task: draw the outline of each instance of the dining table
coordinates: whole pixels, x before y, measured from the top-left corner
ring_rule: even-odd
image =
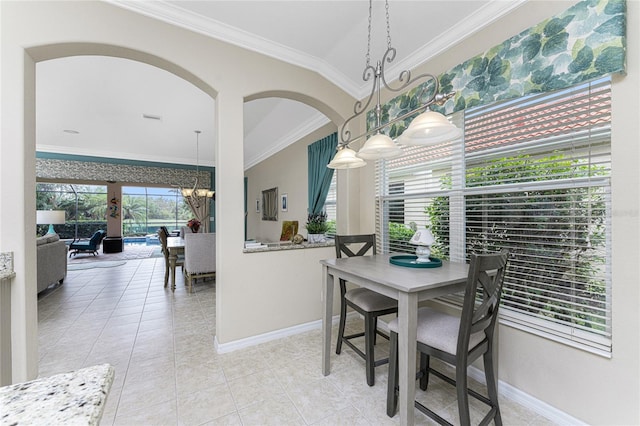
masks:
[[[395,254],[380,254],[371,256],[360,256],[321,260],[323,285],[322,298],[324,305],[322,321],[322,373],[326,376],[330,374],[330,359],[335,281],[341,279],[398,300],[398,353],[399,375],[399,409],[401,425],[414,425],[414,410],[416,370],[417,330],[417,320],[418,302],[457,292],[463,291],[467,280],[468,266],[465,262],[443,261],[440,267],[411,267],[392,264],[389,259]]]
[[[178,259],[179,255],[184,254],[185,243],[183,238],[178,236],[167,237],[167,245],[169,264],[171,288],[174,292],[176,283],[175,274]]]

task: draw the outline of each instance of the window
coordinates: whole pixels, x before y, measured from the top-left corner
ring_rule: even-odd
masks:
[[[327,214],[327,218],[328,230],[326,234],[331,236],[335,235],[336,231],[337,207],[336,203],[337,201],[337,172],[334,171],[330,186],[324,207],[325,213]]]
[[[98,229],[106,229],[107,194],[106,185],[93,185],[58,183],[36,183],[36,209],[41,210],[65,210],[65,224],[56,225],[55,229],[62,239],[69,239],[89,237]],[[38,225],[38,236],[46,233],[48,225]]]
[[[464,140],[431,147],[406,147],[404,157],[379,162],[377,173],[377,224],[381,250],[413,252],[415,248],[407,243],[415,229],[429,226],[437,240],[433,250],[435,256],[457,260],[465,259],[469,253],[509,249],[512,255],[505,281],[500,321],[515,327],[605,355],[611,353],[610,169],[610,117],[611,111],[610,80],[605,78],[558,92],[539,94],[501,103],[469,109],[451,118],[465,129]],[[404,202],[404,220],[401,224],[393,220],[392,213]],[[404,192],[396,190],[404,184]]]
[[[179,190],[172,188],[142,187],[123,187],[122,214],[123,236],[142,236],[155,233],[160,226],[165,226],[170,229],[178,229],[194,216],[190,209],[183,200]]]

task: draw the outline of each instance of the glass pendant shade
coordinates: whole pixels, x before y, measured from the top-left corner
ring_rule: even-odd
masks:
[[[356,153],[351,149],[347,147],[340,148],[331,162],[326,166],[333,169],[349,169],[362,167],[366,165],[366,162],[360,158],[356,157]]]
[[[368,139],[356,155],[361,158],[372,160],[392,158],[399,156],[403,153],[402,149],[394,143],[390,137],[381,133],[377,133]]]
[[[462,130],[454,125],[443,115],[435,111],[427,110],[416,117],[397,140],[398,144],[409,145],[432,145],[447,142],[458,138],[462,136]]]

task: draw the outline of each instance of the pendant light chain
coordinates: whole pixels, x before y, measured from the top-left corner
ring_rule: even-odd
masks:
[[[367,46],[366,57],[365,55],[366,62],[365,69],[367,69],[370,65],[370,57],[371,35],[372,13],[372,0],[370,0],[369,3],[368,25],[368,33]]]
[[[390,26],[389,9],[389,5],[388,0],[385,0],[386,18],[387,39],[387,49],[391,49],[392,47],[391,43]]]

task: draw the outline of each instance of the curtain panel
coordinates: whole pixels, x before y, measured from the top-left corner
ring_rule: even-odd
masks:
[[[570,87],[576,84],[614,73],[624,73],[626,69],[626,0],[585,0],[525,31],[441,74],[438,78],[443,93],[455,91],[456,95],[441,107],[433,105],[433,109],[447,115],[467,108],[489,104],[498,101],[518,98],[529,94],[549,92]],[[389,117],[398,117],[417,105],[421,93],[433,93],[433,84],[426,82],[384,104]],[[410,117],[403,121],[393,124],[389,130],[389,136],[394,139],[403,132],[414,117]],[[370,129],[376,126],[374,111],[368,111],[366,128]]]
[[[318,214],[322,212],[330,186],[334,170],[327,167],[335,153],[338,142],[337,132],[328,136],[313,143],[308,146],[308,214]]]

